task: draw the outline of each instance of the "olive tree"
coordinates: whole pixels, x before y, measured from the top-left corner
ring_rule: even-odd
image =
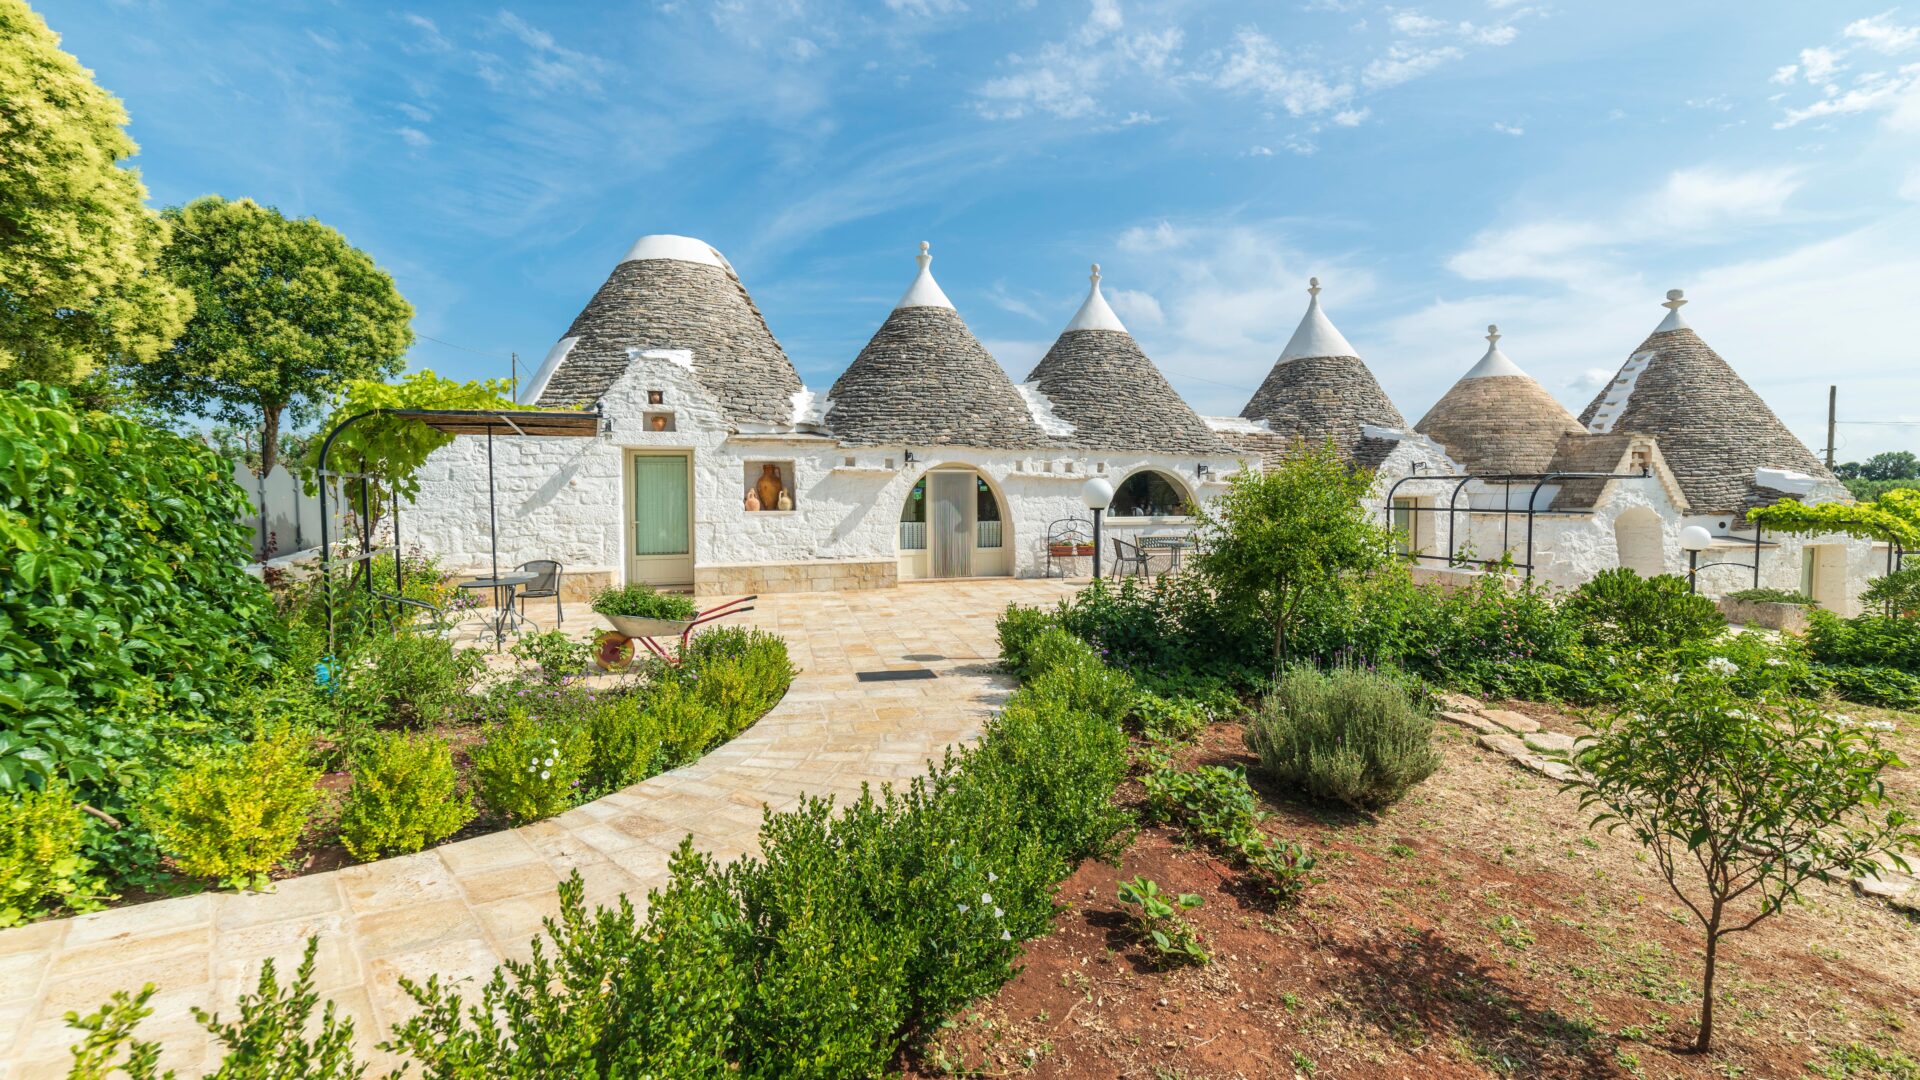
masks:
[[[1633,690],[1627,707],[1597,727],[1594,742],[1576,757],[1584,775],[1569,782],[1596,827],[1625,831],[1649,850],[1662,877],[1704,930],[1702,1001],[1695,1051],[1706,1052],[1712,1047],[1716,966],[1720,941],[1776,914],[1809,881],[1829,882],[1874,872],[1882,856],[1905,869],[1903,850],[1920,844],[1907,813],[1887,803],[1880,774],[1902,763],[1869,731],[1803,700],[1736,685],[1734,663],[1718,657],[1671,680],[1661,679]]]
[[[330,398],[356,379],[384,379],[398,372],[412,340],[412,309],[384,270],[335,230],[312,218],[290,219],[251,200],[208,196],[164,212],[174,231],[160,262],[165,271],[196,298],[196,313],[170,349],[130,372],[131,383],[158,405],[256,429],[261,472],[270,471],[278,458],[281,427],[289,412],[296,423],[316,420]]]
[[[1271,630],[1276,670],[1287,662],[1290,643],[1309,597],[1340,590],[1357,577],[1382,565],[1388,557],[1391,535],[1359,501],[1373,488],[1373,473],[1352,467],[1330,442],[1312,448],[1298,441],[1272,471],[1244,468],[1232,476],[1227,492],[1196,512],[1202,552],[1194,563],[1227,608],[1266,624]]]

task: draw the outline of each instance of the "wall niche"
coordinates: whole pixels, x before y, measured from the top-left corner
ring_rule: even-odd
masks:
[[[798,497],[794,488],[795,468],[792,460],[748,460],[743,465],[743,506],[746,511],[760,513],[790,511],[797,509]]]

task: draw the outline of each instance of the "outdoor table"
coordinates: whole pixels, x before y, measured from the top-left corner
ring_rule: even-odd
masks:
[[[516,629],[523,625],[532,625],[530,620],[519,614],[514,602],[514,592],[518,587],[533,581],[538,575],[532,573],[517,572],[459,582],[458,588],[476,590],[487,589],[493,591],[496,614],[487,621],[496,639],[496,651],[500,651],[507,631],[510,626]]]
[[[1143,536],[1135,542],[1144,551],[1164,551],[1170,555],[1170,564],[1167,572],[1177,572],[1180,568],[1183,551],[1194,546],[1190,537],[1182,536]]]

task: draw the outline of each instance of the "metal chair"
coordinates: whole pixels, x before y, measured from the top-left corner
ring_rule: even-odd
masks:
[[[534,560],[519,565],[516,569],[523,572],[530,572],[537,575],[534,581],[528,583],[519,590],[520,599],[553,597],[556,605],[556,627],[563,622],[563,609],[560,598],[562,567],[558,562],[550,560]]]
[[[1114,565],[1108,576],[1115,578],[1122,576],[1122,570],[1129,569],[1134,576],[1151,576],[1148,553],[1138,546],[1116,537],[1111,539],[1114,546]]]
[[[1046,536],[1048,577],[1052,576],[1056,560],[1064,560],[1069,572],[1073,567],[1072,559],[1092,555],[1091,521],[1079,518],[1056,519],[1049,524]]]

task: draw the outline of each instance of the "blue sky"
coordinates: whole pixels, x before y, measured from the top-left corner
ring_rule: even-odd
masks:
[[[700,236],[729,256],[809,385],[823,390],[853,357],[911,277],[917,241],[932,241],[936,274],[974,330],[1017,378],[1024,376],[1079,303],[1089,261],[1102,262],[1109,296],[1150,355],[1201,412],[1237,414],[1299,318],[1309,274],[1322,278],[1328,310],[1411,422],[1478,358],[1486,323],[1501,323],[1504,350],[1576,411],[1659,320],[1664,289],[1686,288],[1692,324],[1818,449],[1829,381],[1840,384],[1843,420],[1920,420],[1920,4],[1474,0],[1403,5],[1337,0],[1269,4],[946,0],[360,4],[41,0],[35,7],[130,110],[143,173],[157,205],[218,192],[328,221],[389,268],[418,312],[411,364],[463,377],[506,374],[510,351],[535,366],[636,236],[657,231]],[[1841,426],[1841,459],[1920,445],[1920,427],[1850,422]]]

